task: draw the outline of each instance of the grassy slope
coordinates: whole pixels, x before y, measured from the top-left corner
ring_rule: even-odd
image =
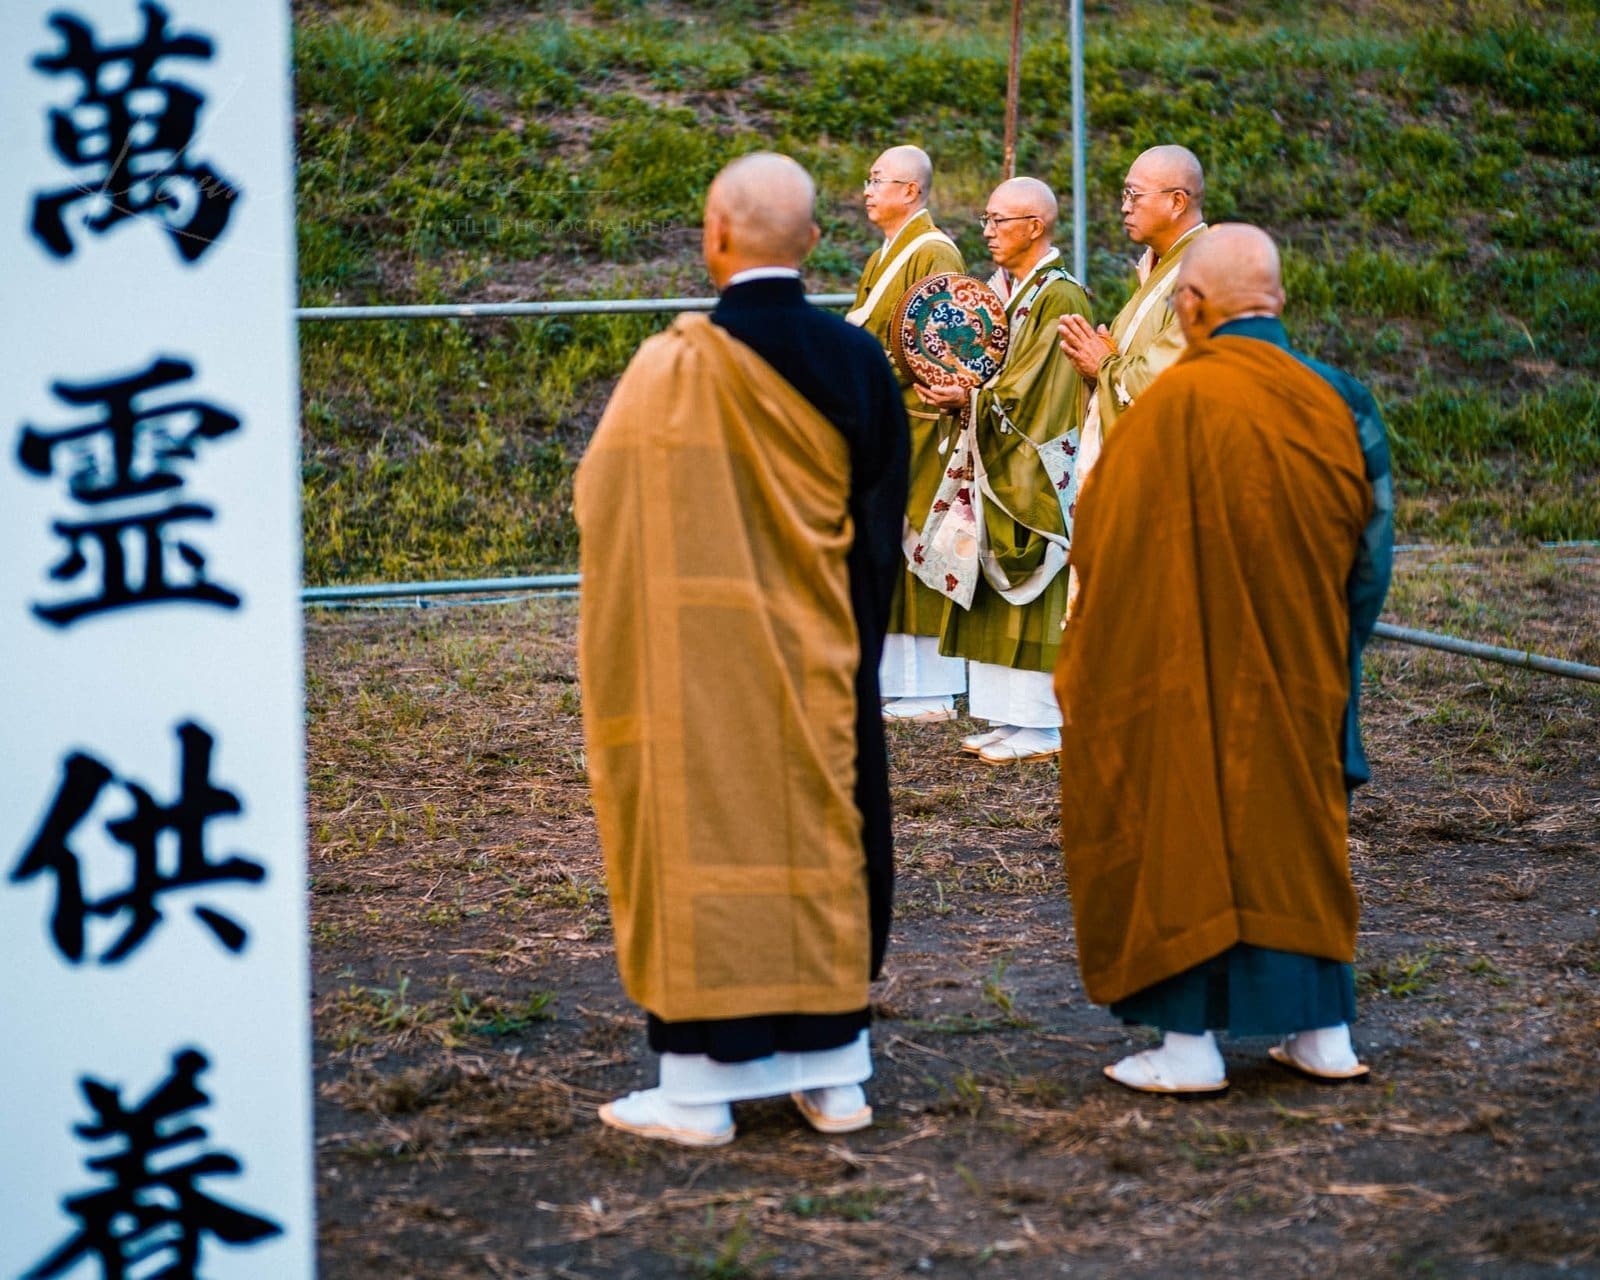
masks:
[[[1179,6],[1116,0],[1087,6],[1089,280],[1106,319],[1127,295],[1131,258],[1113,203],[1126,165],[1143,146],[1174,139],[1195,148],[1209,170],[1208,215],[1261,222],[1286,244],[1291,331],[1304,347],[1359,374],[1377,389],[1395,435],[1406,538],[1600,538],[1600,54],[1594,3],[1323,6],[1242,2]],[[702,294],[708,289],[697,263],[698,201],[724,161],[760,145],[792,152],[819,178],[824,239],[808,274],[814,289],[846,290],[876,238],[859,210],[858,180],[882,145],[918,140],[937,162],[936,207],[973,262],[983,259],[974,219],[999,169],[1007,5],[934,1],[857,9],[842,3],[512,3],[502,0],[297,5],[302,299],[307,303]],[[657,319],[583,318],[567,321],[303,326],[308,582],[520,572],[575,562],[569,474],[614,378]],[[1065,5],[1030,2],[1019,169],[1070,188]]]

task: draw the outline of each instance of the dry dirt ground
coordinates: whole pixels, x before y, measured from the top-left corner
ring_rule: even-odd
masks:
[[[1233,1089],[1221,1099],[1186,1103],[1130,1095],[1101,1079],[1100,1066],[1147,1040],[1084,1001],[1057,842],[1058,777],[1053,765],[991,771],[953,754],[963,724],[899,728],[891,735],[901,893],[886,978],[875,988],[875,1128],[841,1139],[812,1134],[784,1099],[740,1105],[735,1145],[700,1153],[615,1135],[594,1118],[601,1100],[654,1081],[639,1015],[622,996],[613,965],[600,859],[584,783],[572,600],[546,602],[313,614],[308,639],[320,1262],[327,1280],[425,1277],[1290,1276],[1600,1276],[1600,688],[1379,642],[1370,653],[1365,709],[1376,778],[1354,804],[1352,858],[1363,903],[1358,1044],[1374,1071],[1367,1085],[1317,1086],[1270,1064],[1262,1041],[1225,1043]],[[1388,619],[1600,664],[1600,548],[1556,551],[1419,551],[1402,556]]]

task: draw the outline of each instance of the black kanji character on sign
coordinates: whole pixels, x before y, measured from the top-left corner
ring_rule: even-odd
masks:
[[[63,404],[100,407],[97,415],[82,425],[52,430],[23,425],[16,453],[22,468],[37,476],[65,473],[70,497],[90,506],[152,497],[181,487],[185,481],[175,468],[180,461],[194,461],[199,443],[227,435],[240,427],[240,418],[202,400],[174,400],[140,408],[141,397],[194,377],[194,366],[185,361],[165,356],[129,376],[88,383],[54,382],[51,390]],[[72,582],[90,567],[86,550],[94,552],[101,576],[95,593],[62,603],[32,606],[37,616],[59,627],[104,611],[164,602],[190,601],[231,609],[241,604],[238,594],[205,579],[205,557],[192,544],[172,536],[170,525],[213,519],[211,507],[194,502],[82,521],[56,521],[51,527],[67,543],[67,555],[49,571],[55,581]],[[173,581],[171,558],[174,553],[188,567],[181,580]]]
[[[81,224],[96,235],[130,218],[149,217],[161,222],[185,263],[197,261],[223,232],[240,191],[208,164],[192,162],[185,151],[193,140],[204,96],[185,84],[160,78],[156,66],[162,59],[211,59],[214,44],[202,34],[168,34],[166,10],[146,0],[140,6],[146,30],[134,44],[99,46],[92,28],[75,16],[58,12],[49,21],[64,40],[60,51],[35,57],[33,66],[51,75],[76,74],[81,80],[81,94],[69,109],[50,112],[52,148],[64,164],[85,172],[75,185],[36,196],[31,229],[52,255],[65,258],[75,248],[64,214],[73,204],[89,201]]]
[[[106,1153],[84,1161],[87,1168],[110,1179],[102,1188],[62,1199],[63,1208],[80,1222],[78,1232],[26,1274],[22,1280],[47,1280],[68,1274],[83,1260],[98,1261],[103,1280],[125,1280],[138,1265],[139,1274],[175,1280],[197,1280],[204,1237],[209,1234],[230,1246],[252,1245],[284,1233],[281,1225],[213,1198],[198,1186],[201,1179],[239,1174],[244,1168],[236,1157],[223,1151],[198,1151],[181,1164],[182,1150],[204,1142],[210,1136],[188,1114],[211,1103],[196,1081],[210,1063],[202,1053],[191,1048],[174,1055],[171,1075],[131,1109],[123,1104],[121,1088],[85,1076],[79,1085],[95,1119],[74,1128],[84,1141],[114,1143]]]
[[[235,854],[215,863],[207,857],[205,825],[212,819],[243,812],[237,794],[213,785],[209,774],[214,738],[197,724],[183,723],[177,730],[181,753],[178,796],[173,805],[159,805],[142,785],[131,781],[120,782],[132,801],[132,811],[101,824],[113,842],[122,845],[132,864],[125,889],[93,899],[86,892],[84,859],[73,849],[70,839],[116,775],[101,760],[76,752],[64,762],[62,780],[50,808],[9,879],[17,884],[48,873],[56,877],[56,901],[50,930],[60,953],[72,964],[84,959],[89,917],[127,917],[121,936],[97,958],[100,964],[117,964],[142,944],[163,918],[158,900],[165,894],[221,882],[260,883],[266,875],[263,865]],[[193,912],[230,951],[240,952],[248,941],[245,930],[230,917],[200,905]]]

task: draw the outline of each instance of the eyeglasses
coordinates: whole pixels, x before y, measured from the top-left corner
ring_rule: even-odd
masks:
[[[1188,195],[1187,189],[1181,187],[1165,188],[1141,191],[1125,186],[1121,191],[1121,199],[1123,203],[1135,203],[1140,199],[1148,195],[1172,193],[1181,191]]]
[[[998,216],[985,213],[980,216],[979,221],[980,228],[986,230],[991,226],[995,226],[1008,222],[1038,217],[1038,215],[1032,215]]]
[[[881,177],[870,177],[863,181],[863,193],[870,194],[875,187],[892,184],[905,185],[915,185],[911,180],[903,180]]]
[[[1190,283],[1186,282],[1181,282],[1176,285],[1173,295],[1175,297],[1179,294],[1186,292],[1191,293],[1197,302],[1203,302],[1205,298],[1205,294]]]

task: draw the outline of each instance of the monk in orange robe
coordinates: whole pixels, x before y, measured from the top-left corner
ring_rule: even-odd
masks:
[[[1164,1043],[1106,1068],[1111,1079],[1134,1089],[1165,1093],[1221,1091],[1228,1081],[1213,1031],[1285,1037],[1271,1053],[1280,1063],[1325,1080],[1365,1075],[1350,1039],[1357,904],[1346,851],[1348,789],[1367,774],[1353,722],[1361,652],[1387,589],[1392,528],[1387,446],[1375,406],[1357,382],[1289,350],[1278,316],[1284,303],[1277,251],[1263,231],[1238,225],[1214,228],[1185,255],[1172,299],[1189,343],[1185,354],[1124,413],[1080,499],[1072,557],[1081,588],[1068,619],[1055,685],[1064,716],[1062,838],[1086,993],[1128,1021],[1161,1027]]]

